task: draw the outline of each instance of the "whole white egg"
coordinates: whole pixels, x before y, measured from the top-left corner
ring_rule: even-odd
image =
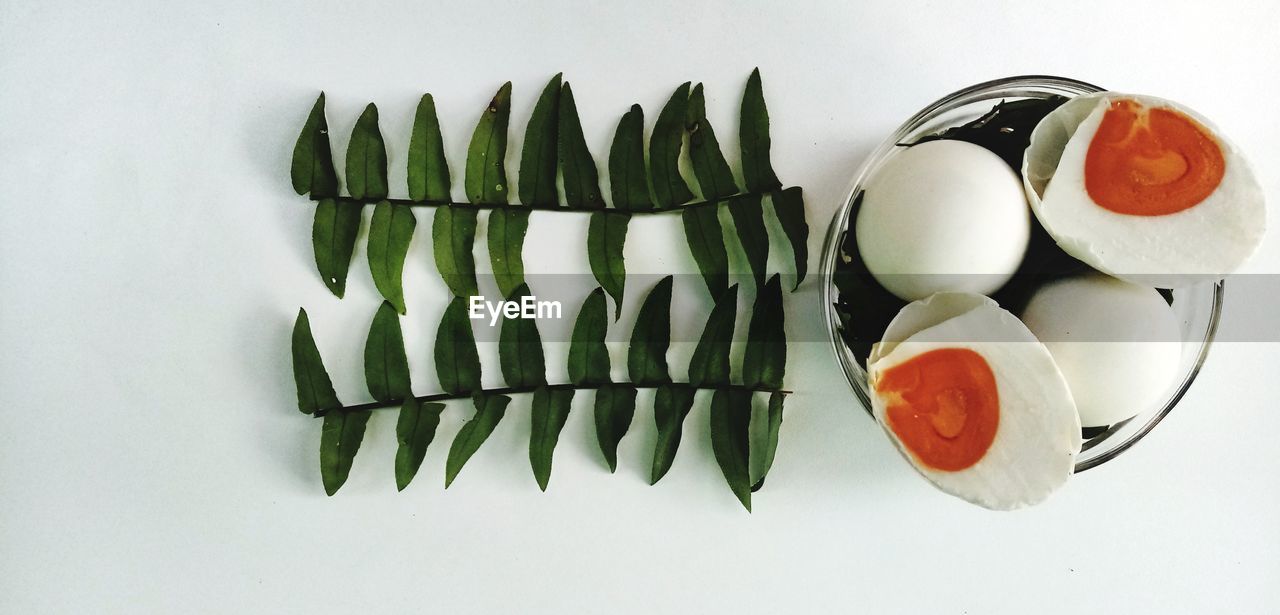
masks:
[[[953,140],[936,140],[904,148],[885,162],[866,183],[855,223],[855,233],[860,255],[873,277],[890,292],[908,302],[940,292],[967,292],[990,295],[1003,286],[1016,271],[1026,251],[1030,236],[1030,213],[1020,178],[995,154],[977,145]]]
[[[1173,310],[1154,289],[1098,274],[1065,279],[1047,284],[1034,293],[1022,316],[1024,323],[1048,349],[1068,383],[1084,427],[1108,426],[1148,409],[1162,400],[1178,372],[1182,349],[1179,324]]]

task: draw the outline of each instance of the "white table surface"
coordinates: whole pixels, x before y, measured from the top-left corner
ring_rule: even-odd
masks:
[[[0,4],[0,611],[7,613],[174,612],[730,612],[1019,613],[1042,612],[1275,612],[1280,609],[1279,347],[1275,344],[1222,343],[1172,418],[1119,460],[1081,475],[1042,506],[1009,514],[991,513],[942,495],[914,474],[856,404],[823,342],[791,345],[789,404],[776,463],[749,516],[726,489],[709,449],[704,407],[693,410],[674,470],[654,488],[646,484],[653,416],[642,402],[615,476],[602,469],[586,403],[576,405],[556,453],[551,489],[540,494],[528,470],[526,401],[520,401],[447,493],[440,487],[447,445],[469,409],[451,407],[416,482],[402,494],[393,486],[394,413],[376,414],[347,486],[333,499],[322,492],[316,456],[321,424],[297,413],[289,360],[289,332],[297,306],[307,307],[340,397],[364,399],[359,360],[365,328],[378,301],[358,248],[346,300],[332,299],[314,273],[309,241],[311,208],[290,189],[287,167],[293,140],[318,89],[326,90],[338,161],[359,108],[378,101],[391,153],[393,191],[402,191],[404,150],[414,103],[424,90],[435,94],[457,187],[466,141],[479,111],[501,81],[515,82],[511,141],[517,144],[538,90],[558,70],[572,81],[589,145],[601,162],[618,116],[635,101],[653,118],[675,84],[688,79],[706,82],[709,113],[727,150],[736,151],[736,106],[748,71],[760,65],[773,122],[773,162],[784,182],[805,187],[814,253],[853,169],[888,130],[929,101],[972,82],[1015,74],[1048,72],[1183,101],[1214,119],[1252,157],[1267,193],[1280,196],[1279,9],[1273,2],[1012,2],[973,4],[921,1],[786,3],[466,3],[466,8],[423,2],[140,2],[104,3],[10,0]],[[429,262],[422,214],[405,278],[410,304],[424,307],[404,321],[415,381],[434,384],[428,344],[444,293]],[[585,272],[583,218],[535,216],[526,250],[535,272]],[[670,218],[635,225],[626,251],[633,271],[694,271],[677,226]],[[792,339],[820,340],[816,283],[787,298]],[[1273,231],[1248,271],[1280,274],[1280,241]]]

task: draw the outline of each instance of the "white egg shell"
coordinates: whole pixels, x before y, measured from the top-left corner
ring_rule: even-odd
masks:
[[[1023,321],[1049,350],[1067,382],[1084,427],[1108,426],[1151,408],[1165,399],[1177,374],[1182,352],[1181,331],[1175,314],[1166,302],[1154,289],[1101,275],[1090,275],[1052,282],[1038,289],[1023,312]]]
[[[916,302],[898,326],[900,332],[932,322],[936,323],[914,332],[868,363],[873,414],[899,450],[918,472],[944,492],[993,510],[1009,510],[1041,502],[1070,478],[1081,446],[1080,422],[1068,387],[1048,352],[1017,318],[984,297],[951,296]],[[995,377],[999,401],[999,423],[992,444],[982,459],[970,467],[956,471],[941,471],[920,463],[889,426],[886,419],[887,401],[874,392],[882,373],[918,355],[941,348],[967,348],[980,354],[987,362]]]
[[[952,292],[940,292],[921,300],[915,301],[903,307],[890,322],[882,336],[881,341],[872,345],[867,363],[874,363],[879,357],[889,353],[901,342],[918,332],[964,314],[980,306],[989,306],[998,307],[998,303],[986,296],[972,293]]]
[[[1265,205],[1261,186],[1238,148],[1220,134],[1210,122],[1189,109],[1166,100],[1148,96],[1103,92],[1074,98],[1046,116],[1033,131],[1024,159],[1023,178],[1027,198],[1039,222],[1067,253],[1101,271],[1141,285],[1172,288],[1220,278],[1236,270],[1256,249],[1265,230]],[[1111,211],[1093,203],[1085,186],[1084,166],[1088,149],[1110,103],[1117,99],[1132,99],[1149,108],[1171,108],[1197,121],[1214,135],[1225,159],[1224,175],[1217,189],[1198,204],[1180,212],[1159,216],[1132,216]]]
[[[854,228],[859,252],[869,271],[881,285],[898,297],[910,302],[943,291],[962,291],[989,295],[1004,285],[1017,269],[1026,251],[1030,236],[1030,214],[1019,178],[998,156],[980,146],[953,140],[937,140],[902,149],[884,163],[866,183]]]

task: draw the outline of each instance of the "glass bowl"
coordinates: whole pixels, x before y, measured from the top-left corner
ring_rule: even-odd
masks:
[[[838,291],[834,279],[839,252],[848,228],[855,198],[866,180],[885,162],[899,145],[973,120],[988,112],[997,102],[1056,96],[1070,97],[1101,91],[1100,87],[1071,79],[1049,76],[1017,76],[976,84],[939,99],[911,117],[885,139],[871,154],[855,174],[841,206],[834,215],[824,242],[821,266],[821,307],[834,353],[855,395],[870,416],[871,409],[866,372],[840,334],[840,319],[836,309]],[[1174,290],[1171,305],[1181,327],[1182,341],[1179,374],[1160,402],[1141,410],[1134,416],[1085,439],[1074,471],[1081,472],[1114,458],[1140,440],[1170,412],[1190,387],[1206,358],[1218,325],[1224,292],[1224,282],[1208,282]]]

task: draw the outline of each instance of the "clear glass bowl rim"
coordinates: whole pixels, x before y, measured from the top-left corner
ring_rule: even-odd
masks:
[[[842,203],[833,216],[825,237],[820,265],[821,277],[821,308],[832,350],[845,375],[848,384],[865,411],[870,414],[871,403],[865,387],[865,372],[852,357],[839,332],[839,324],[834,307],[837,293],[834,283],[834,271],[841,238],[848,224],[853,198],[869,174],[903,138],[929,120],[945,112],[971,103],[1002,97],[1041,96],[1051,93],[1073,96],[1103,91],[1101,87],[1075,79],[1046,75],[1020,75],[987,81],[963,88],[941,98],[925,107],[904,122],[865,158],[847,189]],[[1203,366],[1218,328],[1225,290],[1225,281],[1214,283],[1211,310],[1206,328],[1193,366],[1186,374],[1167,403],[1126,439],[1100,454],[1076,463],[1075,472],[1079,473],[1111,460],[1130,448],[1154,428],[1182,399]],[[1087,441],[1085,451],[1116,433],[1132,419],[1114,425],[1104,433]]]

